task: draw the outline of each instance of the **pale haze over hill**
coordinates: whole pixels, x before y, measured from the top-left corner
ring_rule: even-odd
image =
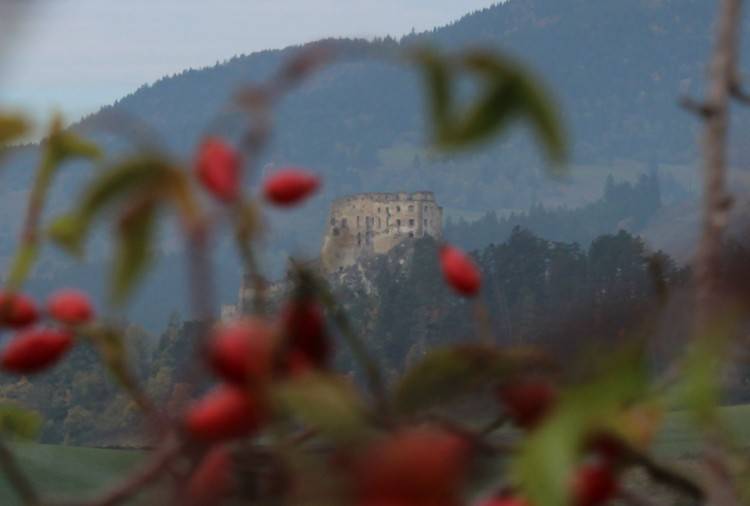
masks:
[[[223,0],[208,2],[200,0],[54,0],[24,1],[27,5],[23,10],[15,0],[0,0],[0,44],[11,42],[10,51],[0,52],[0,97],[3,103],[32,108],[40,117],[52,107],[60,108],[72,118],[91,112],[124,96],[143,84],[186,69],[203,67],[236,55],[302,43],[328,37],[402,36],[412,30],[421,31],[453,21],[470,11],[497,3],[492,0],[282,0]]]

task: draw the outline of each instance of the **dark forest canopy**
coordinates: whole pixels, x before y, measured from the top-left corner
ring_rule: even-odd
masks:
[[[577,349],[584,339],[600,345],[604,337],[623,336],[634,329],[654,307],[660,282],[675,287],[683,285],[688,272],[678,269],[666,255],[650,253],[641,240],[625,232],[597,237],[587,249],[574,244],[546,240],[516,227],[506,241],[483,248],[473,254],[482,271],[484,287],[481,296],[489,312],[491,328],[498,342],[509,344],[538,344],[563,350]],[[387,255],[378,256],[364,264],[362,269],[352,268],[332,283],[364,339],[391,372],[401,371],[408,362],[422,355],[427,349],[444,344],[464,342],[473,332],[473,305],[455,296],[440,275],[434,239],[407,241]],[[0,396],[11,399],[24,399],[29,406],[42,412],[47,420],[42,440],[72,444],[115,445],[140,444],[137,411],[124,394],[115,395],[118,388],[96,360],[94,351],[82,343],[67,361],[47,373],[26,379],[3,377]],[[133,357],[138,378],[158,402],[177,409],[186,400],[183,383],[196,371],[190,368],[193,341],[208,327],[194,322],[182,322],[174,315],[151,354],[143,344],[146,336],[134,326],[128,330],[128,340],[139,353]],[[337,358],[337,367],[346,372],[352,369],[350,358],[344,351]],[[653,262],[659,263],[658,279],[654,278]]]
[[[615,232],[621,229],[637,234],[660,209],[662,204],[658,175],[653,171],[650,175],[642,175],[635,183],[623,182],[618,183],[610,176],[606,181],[602,198],[579,208],[571,209],[563,207],[548,208],[541,204],[537,204],[524,213],[512,213],[500,219],[493,210],[475,221],[469,222],[461,218],[447,221],[444,231],[447,240],[469,250],[482,248],[491,243],[501,242],[507,239],[517,226],[549,240],[574,242],[586,246],[599,235]]]

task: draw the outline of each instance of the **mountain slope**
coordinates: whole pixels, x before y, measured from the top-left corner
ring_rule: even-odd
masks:
[[[684,193],[694,175],[690,167],[696,159],[695,137],[697,122],[676,105],[680,93],[700,94],[708,49],[713,3],[702,0],[513,0],[469,15],[448,26],[395,41],[390,39],[374,41],[332,40],[343,61],[324,70],[287,98],[278,112],[276,137],[260,166],[293,163],[311,167],[325,175],[325,192],[301,212],[272,214],[274,233],[269,239],[268,262],[278,269],[287,253],[316,254],[330,198],[355,191],[434,190],[439,202],[449,208],[482,212],[493,209],[527,209],[532,203],[578,205],[597,196],[608,173],[632,180],[648,166],[668,166],[673,188],[663,185],[663,196]],[[536,147],[523,131],[516,130],[499,142],[471,153],[449,157],[436,156],[427,149],[419,76],[412,70],[369,55],[428,42],[448,50],[488,44],[518,57],[532,67],[558,99],[568,125],[572,146],[573,177],[563,182],[546,179]],[[96,138],[110,149],[122,149],[124,142],[103,131],[123,116],[136,119],[160,134],[153,137],[178,156],[189,159],[199,138],[208,131],[221,134],[242,123],[239,116],[226,113],[226,105],[241,84],[264,79],[299,48],[295,47],[236,57],[210,68],[190,70],[147,86],[82,121],[76,128],[97,132]],[[20,150],[0,189],[0,212],[14,217],[27,186],[34,149]],[[65,207],[86,173],[72,167],[53,196],[52,209]],[[219,248],[219,263],[225,273],[237,272],[238,265],[227,248]],[[11,220],[0,234],[0,255],[7,255],[7,245],[18,224]],[[748,122],[747,112],[734,117],[741,126]],[[743,159],[742,144],[737,142],[734,157]],[[221,289],[225,297],[234,292],[235,286]],[[95,257],[102,257],[105,247],[95,248]],[[631,168],[621,174],[615,170],[623,165]],[[165,250],[172,253],[176,247],[167,243]],[[258,173],[248,179],[257,182]]]

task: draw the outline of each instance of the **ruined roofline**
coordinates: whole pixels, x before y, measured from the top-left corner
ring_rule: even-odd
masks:
[[[436,202],[433,191],[418,191],[416,192],[369,192],[347,195],[336,199],[331,203],[335,206],[342,203],[366,200],[378,202],[420,201]]]

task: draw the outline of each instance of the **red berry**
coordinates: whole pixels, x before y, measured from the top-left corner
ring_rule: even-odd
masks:
[[[0,354],[0,365],[7,371],[17,373],[33,373],[44,369],[58,361],[70,348],[73,342],[71,334],[65,331],[50,329],[31,329],[16,335]]]
[[[273,352],[273,331],[265,322],[259,319],[247,319],[219,326],[213,333],[209,346],[209,360],[212,368],[217,375],[227,381],[243,384],[249,381],[259,381],[268,377],[272,368]]]
[[[312,300],[291,302],[283,311],[281,320],[287,342],[287,362],[291,372],[298,373],[313,369],[325,367],[330,356],[331,348],[329,340],[325,330],[325,319],[321,307]]]
[[[366,450],[360,461],[354,465],[359,504],[452,505],[458,503],[464,479],[467,474],[471,447],[468,441],[454,434],[433,428],[420,428],[406,430],[374,444]]]
[[[208,442],[231,439],[250,435],[259,429],[265,417],[264,410],[259,399],[253,394],[239,388],[227,385],[223,385],[210,392],[190,407],[186,416],[186,429],[196,439]]]
[[[518,496],[512,495],[504,495],[500,494],[480,502],[478,506],[531,506],[528,500],[524,498]]]
[[[85,323],[91,320],[94,313],[92,305],[88,296],[84,293],[77,290],[67,289],[54,293],[49,299],[47,303],[48,312],[54,318],[62,323],[73,325]]]
[[[229,451],[223,447],[215,447],[205,455],[191,476],[187,491],[187,498],[191,506],[201,506],[213,504],[230,493],[236,484],[234,474],[232,457]]]
[[[16,294],[0,293],[0,324],[15,328],[20,328],[35,323],[39,316],[35,301],[28,296],[21,294]]]
[[[459,293],[466,296],[473,296],[477,294],[481,285],[481,278],[479,270],[473,260],[462,251],[455,247],[448,245],[444,245],[440,250],[440,260],[442,272],[446,281]]]
[[[239,154],[230,146],[222,140],[215,138],[207,138],[200,146],[195,170],[199,179],[205,188],[221,201],[230,202],[236,199],[239,195],[240,183],[241,162]]]
[[[549,382],[536,378],[522,379],[501,387],[498,393],[500,399],[512,420],[519,426],[528,429],[534,428],[547,416],[552,409],[557,399],[557,391]]]
[[[280,169],[264,181],[263,192],[266,199],[273,204],[280,206],[291,206],[299,203],[314,193],[320,187],[320,178],[314,174],[304,169],[292,168]]]
[[[591,434],[586,440],[585,445],[587,451],[592,453],[599,458],[607,462],[611,463],[620,459],[627,450],[626,444],[621,438],[614,434],[602,431]]]
[[[573,486],[573,492],[576,506],[598,506],[612,499],[618,493],[618,482],[610,466],[603,462],[596,462],[583,465],[576,473]]]

